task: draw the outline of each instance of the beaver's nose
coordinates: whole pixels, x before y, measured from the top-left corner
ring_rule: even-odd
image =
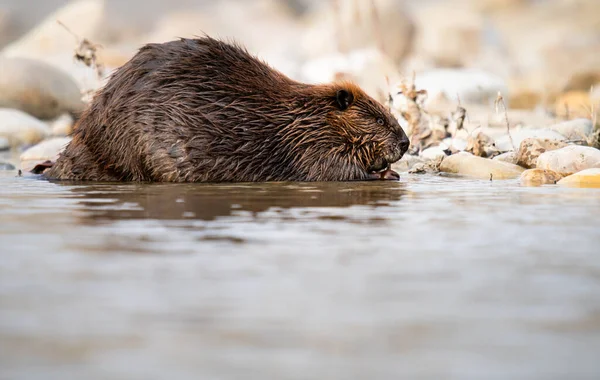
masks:
[[[410,144],[409,138],[405,136],[400,142],[399,147],[400,145],[401,153],[403,154],[407,152],[409,148]]]

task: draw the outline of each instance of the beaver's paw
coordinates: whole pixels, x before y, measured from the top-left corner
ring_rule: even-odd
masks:
[[[377,172],[375,172],[369,173],[369,179],[372,180],[390,180],[397,181],[400,179],[400,175],[396,172],[392,170],[390,165],[388,165],[384,170]]]

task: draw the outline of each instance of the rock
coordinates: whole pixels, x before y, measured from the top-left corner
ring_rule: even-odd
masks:
[[[11,163],[0,162],[0,171],[7,171],[14,170],[16,169],[14,165],[10,164]]]
[[[489,136],[484,133],[480,131],[479,133],[469,135],[467,142],[467,146],[465,150],[466,151],[476,156],[483,157],[488,157],[492,155],[491,148],[493,147],[495,151],[494,141]]]
[[[8,138],[4,137],[0,137],[0,151],[10,150],[10,146]]]
[[[408,172],[410,174],[437,174],[440,172],[439,167],[444,158],[445,157],[439,157],[434,160],[423,163],[418,163],[413,166]]]
[[[431,116],[425,115],[424,116],[421,121],[423,124],[419,138],[422,149],[439,146],[444,150],[450,148],[441,143],[447,138],[451,137],[451,135],[448,131],[448,121],[436,115]],[[401,115],[409,116],[406,113],[399,110]],[[451,151],[459,151],[455,148],[452,148]],[[402,117],[402,121],[407,121]],[[411,133],[408,133],[410,138]]]
[[[81,62],[74,61],[71,55],[65,54],[47,58],[46,62],[64,72],[68,72],[70,77],[74,80],[83,95],[79,98],[85,98],[87,94],[96,91],[107,83],[111,73],[113,72],[113,69],[109,67],[104,67],[100,73],[95,69],[86,66]],[[89,103],[83,99],[84,105]]]
[[[426,160],[434,160],[441,157],[445,157],[447,154],[444,152],[444,148],[443,148],[439,146],[435,146],[426,149],[420,152],[420,157]]]
[[[374,0],[370,1],[351,1],[335,2],[321,2],[322,6],[314,12],[308,15],[308,26],[301,42],[302,49],[312,58],[333,54],[338,52],[347,53],[354,50],[373,49],[378,49],[396,64],[401,63],[411,48],[413,41],[414,25],[404,3],[394,0]]]
[[[6,47],[2,52],[3,56],[16,57],[24,57],[40,59],[59,53],[67,53],[72,54],[78,40],[56,21],[61,22],[80,38],[94,39],[96,32],[101,28],[104,12],[104,0],[79,0],[66,5],[50,15],[36,27],[24,36]]]
[[[547,151],[550,151],[562,148],[568,145],[566,142],[546,139],[528,138],[521,142],[517,155],[517,160],[516,164],[525,168],[530,169],[536,167],[538,157],[543,153]]]
[[[81,99],[81,93],[76,83],[65,73],[43,62],[22,58],[12,58],[0,57],[0,107],[19,109],[41,119],[53,119],[66,112],[82,112],[84,105]]]
[[[21,111],[12,109],[4,109],[0,108],[0,136],[7,139],[11,147],[17,147],[25,145],[35,144],[50,135],[50,129],[45,123]]]
[[[540,129],[526,128],[510,132],[515,148],[518,149],[523,140],[529,138],[544,139],[556,141],[567,141],[566,137],[555,131],[548,129]],[[498,150],[502,152],[512,151],[513,149],[510,139],[508,135],[504,135],[495,139],[495,145]]]
[[[70,138],[62,137],[58,137],[43,141],[39,144],[32,147],[23,152],[20,157],[21,165],[21,170],[28,172],[38,164],[49,160],[53,162],[57,160],[59,154],[71,140]]]
[[[70,134],[73,130],[74,119],[71,115],[67,114],[63,114],[56,119],[50,122],[50,127],[52,131],[52,136],[66,136]]]
[[[423,174],[427,173],[427,165],[424,163],[419,163],[414,166],[407,172],[410,174]]]
[[[547,152],[541,154],[537,161],[537,168],[552,170],[564,176],[566,176],[591,168],[600,168],[600,150],[592,147],[571,145],[563,148]]]
[[[72,2],[50,15],[36,27],[20,39],[6,47],[2,52],[2,56],[16,58],[27,58],[43,62],[69,75],[81,90],[90,91],[98,89],[104,82],[104,75],[98,75],[96,70],[74,60],[74,53],[81,39],[86,39],[94,43],[99,36],[104,32],[106,25],[104,18],[104,0],[81,0]],[[114,67],[103,62],[106,74]],[[44,119],[57,117],[34,114],[34,116]],[[58,21],[64,24],[68,29],[58,23]],[[78,100],[82,100],[80,94]]]
[[[566,186],[583,187],[587,187],[600,188],[600,168],[592,168],[590,169],[586,169],[571,175],[564,178],[557,183],[560,185]]]
[[[520,180],[522,185],[529,186],[540,186],[546,184],[555,184],[564,177],[556,172],[549,170],[539,169],[529,169],[525,171],[521,174]]]
[[[412,169],[415,165],[424,163],[425,161],[424,159],[418,156],[407,154],[405,154],[400,160],[392,165],[392,169],[399,172],[406,172]]]
[[[442,142],[442,148],[445,149],[455,149],[459,151],[464,151],[467,147],[468,144],[466,140],[459,138],[445,138]]]
[[[524,170],[519,166],[500,161],[487,159],[475,156],[469,153],[463,152],[444,158],[440,166],[440,170],[444,172],[457,174],[465,176],[483,179],[491,179],[496,180],[518,178]]]
[[[517,153],[513,151],[503,153],[493,158],[495,160],[512,164],[516,165],[517,161]]]
[[[590,119],[582,118],[567,121],[549,126],[548,129],[559,133],[569,140],[584,140],[590,137],[594,130],[592,121]]]
[[[415,83],[417,88],[427,90],[428,96],[428,102],[436,102],[440,97],[455,102],[459,96],[461,102],[470,102],[480,104],[492,105],[497,96],[500,91],[505,97],[508,92],[508,86],[504,80],[490,73],[476,69],[436,69],[416,75]]]

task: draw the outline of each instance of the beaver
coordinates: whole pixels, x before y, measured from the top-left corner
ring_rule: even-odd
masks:
[[[141,48],[130,61],[114,72],[106,84],[95,96],[76,124],[71,141],[55,163],[44,173],[47,178],[59,180],[189,182],[326,181],[342,181],[380,179],[399,180],[399,175],[390,169],[390,164],[399,160],[410,146],[405,133],[391,113],[351,82],[316,85],[305,84],[292,80],[252,55],[240,45],[204,36],[199,38],[178,40],[160,44],[149,44]]]

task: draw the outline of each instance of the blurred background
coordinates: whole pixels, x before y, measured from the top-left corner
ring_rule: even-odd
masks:
[[[552,115],[589,117],[592,100],[600,97],[598,90],[590,90],[600,79],[600,0],[365,0],[226,0],[222,1],[186,0],[161,1],[157,0],[84,0],[70,4],[64,0],[0,0],[0,42],[5,54],[41,58],[70,71],[72,50],[75,40],[52,20],[59,19],[78,36],[102,45],[99,54],[102,63],[109,68],[117,67],[131,57],[139,46],[148,42],[158,42],[207,33],[211,35],[235,39],[294,79],[310,82],[325,82],[342,76],[355,80],[371,94],[384,100],[396,82],[415,73],[432,96],[444,95],[454,102],[462,95],[469,102],[490,102],[500,90],[512,109],[541,110]],[[95,87],[88,78],[84,86]],[[30,33],[36,26],[41,33]]]

